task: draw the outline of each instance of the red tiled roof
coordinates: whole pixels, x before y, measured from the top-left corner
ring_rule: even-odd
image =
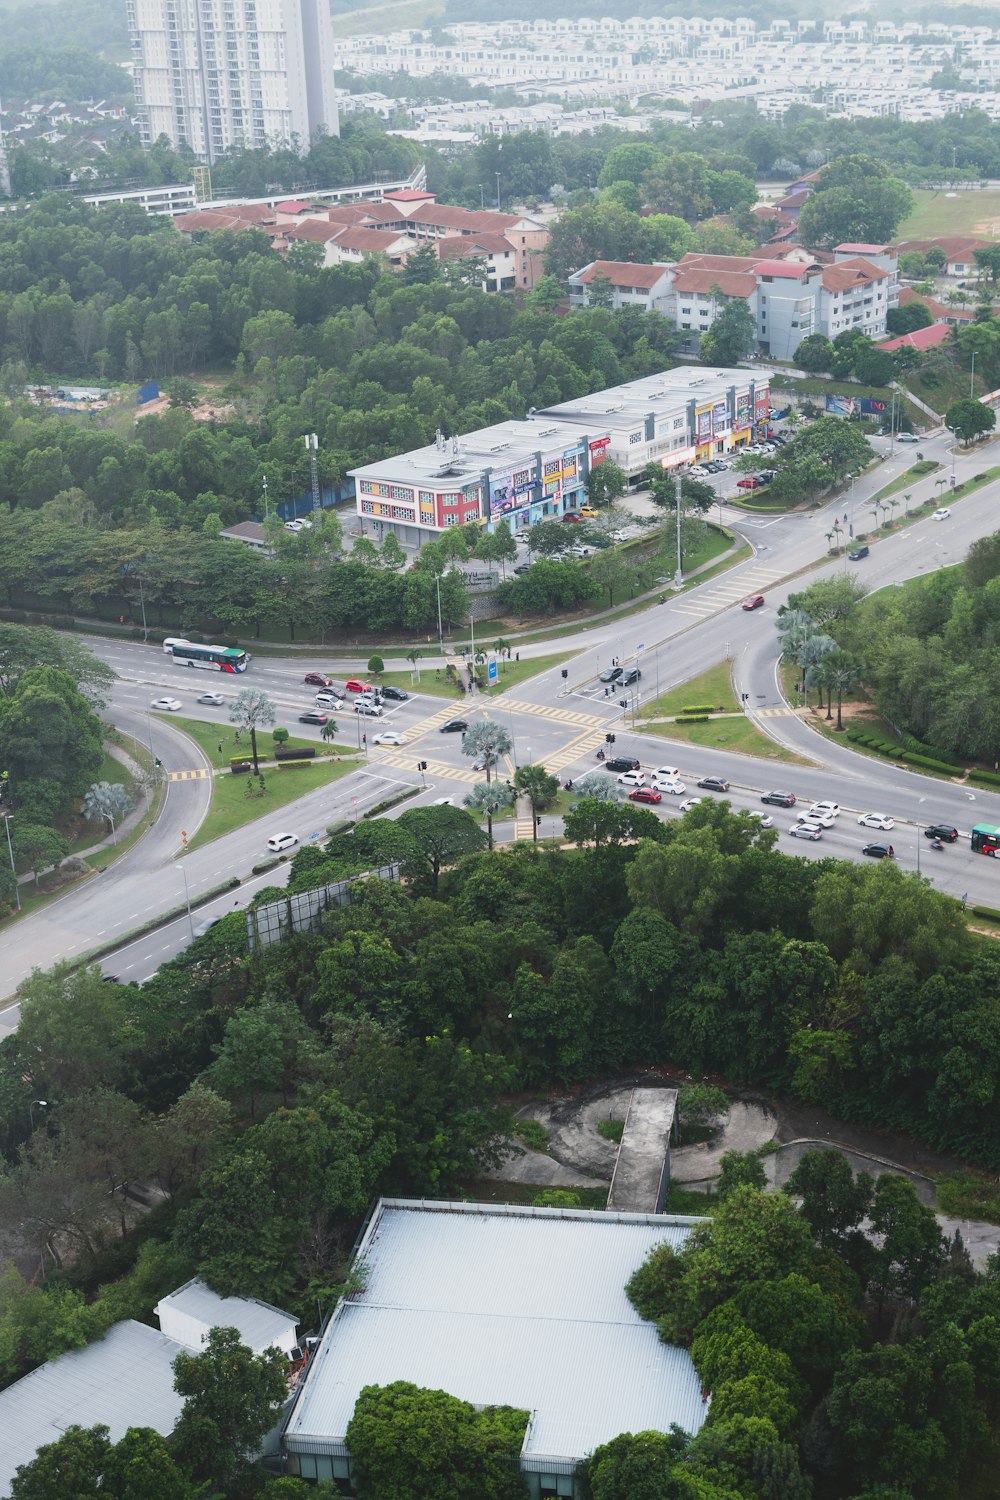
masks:
[[[451,259],[477,255],[514,254],[515,250],[510,241],[502,234],[468,235],[450,236],[435,240],[439,259]]]
[[[327,216],[330,222],[345,225],[366,225],[375,226],[381,224],[401,222],[401,216],[390,208],[377,204],[344,204],[330,207]]]
[[[694,266],[687,268],[678,268],[673,284],[675,291],[682,293],[710,293],[715,286],[726,296],[737,297],[750,297],[758,286],[753,272],[707,270]]]
[[[863,258],[859,257],[852,260],[842,262],[824,269],[822,275],[822,282],[825,290],[832,292],[842,292],[859,285],[865,285],[871,282],[886,279],[888,275],[886,271]]]
[[[241,220],[261,223],[273,223],[275,218],[275,212],[268,204],[234,203],[219,211],[235,213]]]
[[[810,190],[801,188],[787,195],[778,201],[777,206],[780,209],[800,209],[807,202],[810,195]]]
[[[755,273],[759,276],[772,277],[788,279],[801,279],[809,267],[807,264],[780,259],[771,258],[757,261],[754,267]]]
[[[753,268],[759,257],[755,256],[744,257],[693,252],[688,252],[677,263],[678,268],[716,269],[722,271],[745,271]]]
[[[668,268],[662,265],[653,265],[642,263],[595,261],[575,276],[574,280],[586,284],[598,279],[606,278],[615,286],[642,287],[649,290],[666,274]]]
[[[900,290],[899,297],[899,302],[902,307],[911,303],[918,302],[927,307],[936,321],[946,320],[973,321],[976,315],[972,310],[950,306],[930,297],[916,293],[912,288],[905,287]]]
[[[347,226],[336,225],[320,220],[308,220],[288,228],[285,235],[289,241],[304,241],[318,243],[326,243],[337,238]]]
[[[387,202],[402,203],[427,201],[434,202],[436,194],[430,192],[414,190],[401,189],[383,193],[383,201]]]
[[[937,347],[951,339],[955,329],[944,323],[934,323],[901,336],[877,343],[876,348],[884,352],[892,352],[903,347],[908,347],[923,351]]]
[[[983,248],[993,242],[982,239],[965,236],[946,236],[935,238],[908,240],[899,244],[897,248],[902,253],[911,250],[923,252],[933,247],[940,248],[944,253],[947,261],[962,259],[971,260],[973,251],[978,248]]]
[[[888,245],[845,242],[834,247],[835,252],[845,252],[855,255],[861,255],[879,253],[884,253],[892,247]]]
[[[308,210],[314,210],[319,206],[309,202],[297,200],[288,200],[275,205],[275,212],[292,213],[299,213]]]
[[[468,233],[505,231],[512,228],[521,221],[518,217],[489,211],[472,211],[453,205],[426,203],[417,208],[412,214],[406,216],[408,222],[443,228],[452,228],[459,232]]]
[[[376,253],[382,251],[387,251],[398,246],[410,238],[399,232],[346,227],[334,236],[338,247],[364,252]]]

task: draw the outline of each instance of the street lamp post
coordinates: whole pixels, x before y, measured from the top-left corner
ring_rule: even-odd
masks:
[[[11,869],[15,882],[15,891],[17,908],[20,913],[21,905],[19,893],[19,888],[13,855],[9,823],[10,823],[10,815],[6,815],[4,821],[8,845],[9,857]]]
[[[195,939],[188,884],[185,867],[179,862],[175,867],[182,875],[184,887],[190,936],[192,941]]]
[[[920,820],[921,816],[918,813],[917,826],[917,874],[920,875],[921,871],[921,843],[923,831],[923,826]],[[922,804],[927,800],[924,796],[918,799],[918,806]]]
[[[499,213],[501,207],[500,194],[500,178],[501,174],[499,170],[495,171],[496,183],[496,188],[497,210]]]
[[[677,563],[674,581],[675,588],[679,590],[683,584],[682,567],[681,534],[681,498],[682,480],[679,472],[675,476],[676,537]]]
[[[970,399],[974,399],[974,382],[975,366],[976,352],[973,351],[971,360],[970,381]]]
[[[485,205],[484,200],[484,188],[482,184],[478,185],[481,196],[481,210],[484,210]]]
[[[35,1107],[48,1109],[48,1101],[43,1099],[36,1099],[29,1102],[29,1115],[31,1132],[33,1133],[35,1127],[34,1116],[34,1109]]]
[[[439,633],[439,648],[443,656],[443,639],[442,618],[440,592],[440,575],[435,575],[436,588],[437,592],[437,613]]]

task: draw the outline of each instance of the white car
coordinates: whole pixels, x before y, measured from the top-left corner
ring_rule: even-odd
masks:
[[[828,813],[835,817],[839,816],[840,808],[839,804],[829,800],[820,800],[812,803],[807,813],[802,816],[809,817],[822,812]]]
[[[267,843],[268,850],[273,853],[279,853],[298,844],[298,837],[292,833],[282,833],[268,838]]]
[[[814,824],[828,829],[834,827],[836,820],[835,815],[827,810],[814,808],[797,816],[797,822]]]
[[[693,808],[701,803],[703,799],[699,797],[693,797],[687,799],[678,805],[678,811],[683,815]]]
[[[902,443],[916,443],[920,441],[919,435],[908,432],[900,432],[896,434],[896,441]]]
[[[302,520],[285,521],[283,528],[292,533],[298,533],[303,527]]]
[[[939,522],[944,520],[950,518],[951,514],[950,508],[943,507],[935,510],[932,515],[931,519]]]
[[[182,707],[181,700],[171,697],[161,697],[152,701],[151,708],[158,711],[179,711]]]
[[[652,782],[653,789],[659,792],[674,795],[683,795],[687,790],[685,782],[675,779],[660,779],[654,778]]]
[[[316,694],[314,701],[316,707],[337,709],[345,707],[345,700],[336,693],[327,691],[321,691]]]
[[[679,768],[667,766],[663,766],[655,769],[652,773],[654,778],[662,780],[676,780],[681,778],[681,772]]]
[[[884,831],[891,830],[894,826],[894,821],[892,817],[876,812],[866,812],[859,816],[858,823],[862,826]]]
[[[387,731],[374,736],[373,742],[375,745],[396,746],[403,746],[406,742],[405,735],[399,732]]]
[[[354,714],[373,717],[381,717],[383,712],[381,704],[373,702],[359,700],[354,703]]]
[[[224,704],[225,699],[223,694],[215,692],[207,692],[199,696],[197,700],[199,704],[214,706],[220,706]]]
[[[646,773],[641,770],[634,770],[619,774],[617,778],[617,782],[622,785],[632,787],[639,787],[647,785]]]
[[[771,814],[755,810],[749,813],[751,818],[759,823],[762,828],[769,828],[773,826],[774,820]]]
[[[809,839],[814,841],[822,838],[822,829],[815,824],[807,823],[799,823],[788,830],[790,836]]]
[[[703,466],[699,464],[696,464],[691,466],[687,473],[699,477],[704,477],[708,475],[709,471]]]

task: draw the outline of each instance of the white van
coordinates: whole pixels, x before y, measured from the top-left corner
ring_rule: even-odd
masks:
[[[164,639],[163,644],[163,649],[164,653],[170,655],[174,647],[179,646],[183,646],[191,644],[184,638],[169,637]]]

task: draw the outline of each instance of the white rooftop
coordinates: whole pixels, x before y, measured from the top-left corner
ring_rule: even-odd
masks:
[[[256,1299],[242,1296],[221,1297],[199,1279],[194,1279],[161,1299],[154,1310],[164,1333],[196,1350],[200,1349],[211,1330],[216,1327],[235,1327],[242,1341],[257,1354],[273,1346],[286,1350],[295,1342],[296,1319],[292,1315]]]
[[[411,479],[418,484],[421,479],[450,480],[458,485],[478,479],[485,469],[509,468],[531,462],[536,454],[576,448],[581,440],[578,426],[552,419],[536,419],[509,420],[453,438],[445,439],[442,447],[435,444],[351,469],[348,474],[372,480],[398,480],[402,469],[412,471]]]
[[[171,1434],[184,1402],[174,1390],[172,1364],[183,1347],[160,1332],[130,1319],[114,1325],[103,1339],[80,1350],[69,1352],[41,1366],[0,1393],[0,1495],[7,1496],[17,1467],[31,1462],[40,1447],[58,1440],[72,1423],[86,1428],[100,1422],[109,1428],[111,1440],[117,1442],[130,1427],[151,1427],[164,1436]]]
[[[724,399],[730,389],[747,390],[752,382],[767,384],[768,375],[745,368],[718,368],[683,365],[557,404],[545,409],[536,419],[551,418],[578,421],[582,418],[608,422],[618,416],[621,420],[663,410],[676,410],[693,400],[699,405]]]
[[[621,1432],[668,1431],[672,1422],[695,1433],[706,1416],[699,1381],[687,1351],[662,1344],[654,1325],[641,1319],[625,1295],[625,1284],[653,1247],[666,1241],[679,1249],[698,1220],[654,1215],[381,1200],[359,1250],[357,1262],[363,1289],[338,1306],[307,1375],[284,1437],[290,1452],[343,1453],[346,1430],[361,1388],[404,1380],[429,1389],[440,1389],[476,1405],[507,1404],[532,1411],[521,1462],[534,1469],[566,1468]]]

